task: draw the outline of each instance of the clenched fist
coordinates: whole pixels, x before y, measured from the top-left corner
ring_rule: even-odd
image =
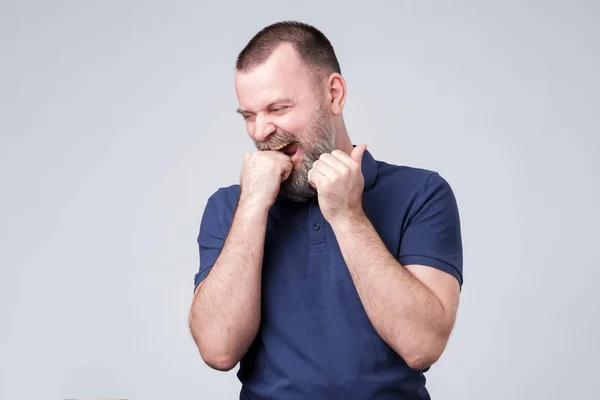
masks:
[[[350,156],[341,150],[335,150],[331,153],[325,153],[314,163],[308,174],[308,181],[317,189],[320,209],[324,217],[331,224],[363,213],[362,204],[362,198],[364,186],[364,178],[362,172],[362,157],[367,145],[358,145],[353,150]]]
[[[292,170],[293,166],[290,157],[283,153],[278,151],[258,151],[245,154],[244,160],[240,178],[241,193],[240,196],[240,203],[246,205],[260,206],[268,208],[274,203],[280,188],[282,182],[288,178]]]

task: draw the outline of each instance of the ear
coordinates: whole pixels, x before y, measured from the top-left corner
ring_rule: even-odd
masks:
[[[330,74],[328,81],[328,85],[327,85],[330,102],[331,110],[334,115],[340,115],[345,105],[346,98],[347,94],[347,87],[346,83],[344,79],[341,75],[337,73]]]

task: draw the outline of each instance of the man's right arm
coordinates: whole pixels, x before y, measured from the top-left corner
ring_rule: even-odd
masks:
[[[214,369],[227,371],[233,368],[247,351],[257,334],[261,317],[261,275],[267,218],[269,207],[262,204],[239,201],[231,225],[222,249],[210,272],[195,290],[189,317],[190,330],[205,363]]]
[[[268,213],[279,191],[281,182],[289,177],[293,167],[290,157],[278,151],[261,151],[246,154],[240,178],[240,194],[235,212],[226,239],[222,229],[215,228],[219,223],[209,204],[206,211],[199,238],[201,263],[201,271],[211,270],[196,289],[189,317],[190,330],[204,361],[210,366],[219,370],[230,370],[239,362],[254,340],[258,331],[261,319],[261,289],[262,267],[267,219]]]

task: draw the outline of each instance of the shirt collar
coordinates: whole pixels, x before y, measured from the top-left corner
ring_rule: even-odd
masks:
[[[370,189],[374,186],[377,174],[377,162],[368,150],[365,150],[362,159],[361,168],[364,180],[364,191],[368,191]]]

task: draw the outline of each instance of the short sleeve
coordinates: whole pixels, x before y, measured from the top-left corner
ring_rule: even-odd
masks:
[[[418,264],[433,267],[451,274],[458,280],[461,287],[463,283],[463,253],[459,213],[456,198],[448,182],[437,173],[432,173],[423,183],[411,208],[408,223],[405,227],[400,244],[399,261],[402,265]]]
[[[199,254],[199,269],[194,278],[194,291],[202,280],[206,278],[220,253],[225,241],[226,234],[216,213],[214,207],[215,197],[213,194],[209,199],[203,213],[201,220],[199,232],[197,239]]]

